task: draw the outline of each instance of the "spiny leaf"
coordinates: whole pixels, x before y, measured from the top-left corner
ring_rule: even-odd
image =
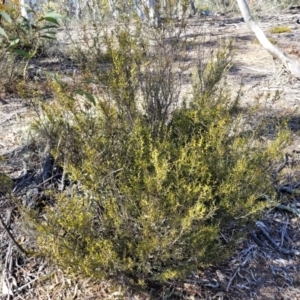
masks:
[[[46,25],[42,27],[41,26],[40,30],[51,29],[56,29],[59,27],[56,25]]]
[[[41,35],[41,38],[54,40],[56,39],[52,36],[45,35]]]
[[[21,49],[12,49],[12,53],[13,52],[27,58],[31,58],[32,56],[31,54]]]
[[[59,25],[58,21],[54,18],[50,17],[44,17],[43,19],[49,22]]]
[[[57,73],[54,73],[50,72],[49,74],[55,81],[56,82],[60,85],[60,88],[65,91],[67,89],[68,85],[69,84],[65,83],[59,78]]]
[[[78,93],[77,94],[86,96],[87,99],[94,105],[96,104],[95,99],[92,94],[86,91],[79,89],[74,91],[76,92],[74,93]]]
[[[55,35],[57,33],[53,31],[48,31],[44,33],[46,34]]]

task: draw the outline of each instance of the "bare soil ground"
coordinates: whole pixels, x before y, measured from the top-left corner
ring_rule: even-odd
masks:
[[[195,47],[215,48],[220,38],[231,38],[235,39],[236,53],[227,79],[234,96],[241,88],[242,102],[245,107],[261,103],[261,111],[266,117],[278,119],[293,115],[289,125],[294,134],[294,142],[287,150],[290,163],[286,165],[287,181],[283,183],[281,193],[284,206],[267,210],[258,225],[250,230],[246,241],[242,241],[235,255],[226,262],[202,270],[185,280],[172,282],[164,287],[157,286],[147,293],[135,293],[115,286],[108,282],[99,282],[75,278],[58,268],[47,265],[42,258],[27,257],[19,253],[8,237],[6,232],[1,226],[0,239],[0,266],[4,273],[0,281],[4,292],[6,287],[11,286],[12,296],[2,295],[0,299],[179,299],[252,299],[259,300],[300,299],[300,212],[298,208],[300,204],[300,193],[299,158],[297,154],[300,149],[300,119],[299,115],[300,91],[300,81],[289,76],[255,40],[253,35],[239,17],[222,16],[224,17],[195,18],[188,20],[188,32],[196,42]],[[15,179],[24,173],[24,153],[28,153],[30,145],[26,144],[26,136],[30,122],[34,116],[32,109],[25,101],[14,96],[3,94],[0,98],[0,172]],[[279,47],[300,61],[300,25],[296,23],[299,11],[294,11],[275,16],[260,16],[258,21],[264,31],[275,40]],[[11,215],[12,207],[7,198],[0,196],[1,216],[11,223],[11,228],[19,241],[26,245],[26,235],[19,231],[20,225],[16,214]],[[293,30],[289,33],[268,34],[269,29],[277,25],[287,25]],[[204,29],[210,36],[208,40],[202,40]],[[194,48],[190,47],[190,59],[194,58]],[[278,90],[280,95],[276,101],[273,97]],[[186,92],[191,87],[185,86]],[[225,233],[224,240],[229,237]]]

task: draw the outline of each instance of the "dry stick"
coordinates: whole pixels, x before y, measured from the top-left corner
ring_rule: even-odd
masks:
[[[286,233],[287,227],[287,223],[285,223],[282,228],[281,233],[281,241],[280,246],[283,246]]]
[[[16,289],[15,292],[19,292],[23,290],[30,285],[39,280],[39,278],[36,278],[31,281]]]
[[[13,267],[12,251],[12,247],[10,242],[9,248],[10,246],[9,255],[9,266],[8,264],[9,277],[7,278],[7,282],[9,285],[9,289],[12,290],[13,284],[12,278],[13,279],[12,273]],[[14,295],[12,295],[8,294],[10,295],[7,295],[8,300]]]
[[[226,291],[227,292],[228,292],[231,285],[233,281],[236,276],[236,275],[240,270],[240,265],[236,270],[233,275],[230,279],[227,286]]]
[[[65,187],[65,183],[66,169],[66,163],[64,163],[64,166],[62,175],[61,180],[61,184],[59,184],[59,191],[63,192],[61,191],[63,191]]]
[[[6,221],[6,223],[5,223],[8,229],[10,229],[11,225],[11,216],[14,209],[15,208],[13,208],[9,210],[8,213]]]
[[[257,245],[261,247],[265,247],[265,246],[261,241],[256,235],[254,231],[251,231],[250,234],[253,240]]]
[[[272,238],[267,231],[266,232],[265,226],[262,222],[258,221],[256,223],[257,227],[261,230],[263,234],[274,247],[280,252],[287,255],[300,255],[300,251],[294,250],[295,249],[289,250],[287,249],[277,245],[277,244]]]
[[[12,290],[12,286],[10,281],[8,280],[11,279],[12,267],[12,245],[10,241],[6,255],[5,264],[2,275],[3,283],[3,294],[6,295],[7,295],[7,299],[9,300],[11,295],[13,295]]]
[[[27,255],[28,254],[26,250],[16,241],[14,237],[11,233],[9,229],[5,223],[2,217],[3,216],[0,216],[0,220],[2,225],[9,236],[13,242],[17,247],[20,251]]]
[[[250,257],[250,253],[251,254],[250,252],[245,259],[242,263],[243,264],[240,264],[236,270],[233,275],[230,279],[227,286],[226,291],[227,292],[228,292],[231,285],[238,272],[240,271],[241,267],[244,267],[248,261]],[[252,246],[250,246],[250,249],[252,249]]]

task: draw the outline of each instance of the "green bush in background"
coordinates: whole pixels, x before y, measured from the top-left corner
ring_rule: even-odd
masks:
[[[20,6],[5,6],[3,3],[0,7],[0,91],[9,94],[18,93],[24,96],[24,86],[28,85],[27,79],[27,71],[30,60],[38,56],[44,55],[49,48],[51,44],[56,38],[56,34],[59,27],[59,20],[64,19],[63,16],[55,12],[50,12],[35,18],[32,20],[27,20],[20,15]]]

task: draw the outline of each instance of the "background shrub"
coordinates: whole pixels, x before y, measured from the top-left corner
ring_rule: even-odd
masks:
[[[24,89],[25,83],[27,79],[27,72],[29,60],[37,56],[43,55],[50,46],[54,39],[59,25],[58,20],[64,17],[54,12],[52,12],[39,16],[32,20],[27,20],[20,15],[20,8],[17,2],[13,1],[9,6],[4,5],[0,6],[0,92],[13,93],[25,94]]]

